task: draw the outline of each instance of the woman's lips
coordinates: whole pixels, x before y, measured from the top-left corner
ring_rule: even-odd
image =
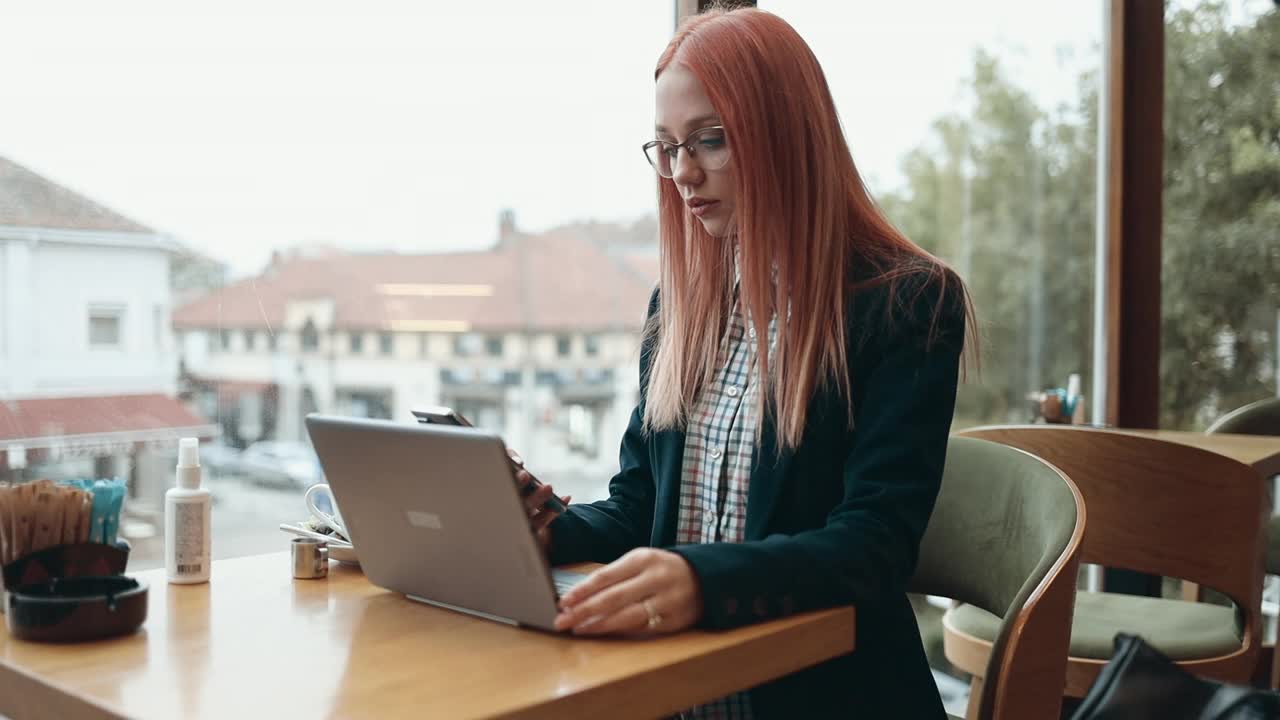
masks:
[[[715,209],[719,205],[719,201],[709,201],[691,207],[691,212],[697,217],[701,217]]]

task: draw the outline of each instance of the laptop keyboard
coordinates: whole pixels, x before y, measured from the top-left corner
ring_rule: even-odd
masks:
[[[554,587],[558,596],[562,595],[585,579],[587,575],[583,573],[556,569],[552,569],[551,574]]]

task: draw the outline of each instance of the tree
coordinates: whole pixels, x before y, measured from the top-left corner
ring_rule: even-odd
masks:
[[[1162,319],[1162,425],[1166,427],[1200,427],[1222,412],[1275,393],[1276,325],[1280,304],[1280,13],[1272,9],[1246,25],[1231,26],[1225,4],[1215,2],[1171,12],[1166,23],[1165,157]]]
[[[1076,104],[1049,111],[1039,108],[1030,94],[1009,81],[994,56],[979,50],[966,89],[972,92],[972,111],[946,114],[935,121],[929,142],[903,156],[904,188],[882,198],[887,213],[909,237],[950,262],[968,282],[979,313],[983,367],[977,381],[961,387],[956,424],[1028,420],[1026,392],[1063,384],[1071,372],[1091,372],[1098,103],[1097,73],[1081,76]],[[1273,10],[1244,25],[1232,26],[1222,3],[1210,2],[1171,12],[1167,20],[1162,345],[1162,426],[1180,428],[1200,426],[1227,409],[1275,392],[1276,326],[1280,295],[1280,14]]]
[[[914,241],[950,262],[967,282],[979,312],[981,369],[976,381],[961,387],[956,424],[1027,420],[1027,392],[1063,383],[1071,372],[1089,373],[1091,348],[1094,168],[1096,160],[1096,84],[1092,77],[1083,78],[1080,103],[1046,112],[1038,107],[1029,93],[1013,85],[1004,75],[997,59],[981,50],[975,56],[971,85],[973,109],[969,114],[952,113],[935,121],[933,141],[903,157],[904,190],[883,197],[886,212]]]

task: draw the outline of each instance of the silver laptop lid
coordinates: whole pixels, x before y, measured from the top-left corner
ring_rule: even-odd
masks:
[[[546,562],[532,535],[501,439],[483,430],[311,414],[306,419],[307,430],[368,579],[376,585],[438,603],[550,630],[556,615],[556,599]]]

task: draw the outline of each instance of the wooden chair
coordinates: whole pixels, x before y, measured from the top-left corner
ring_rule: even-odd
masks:
[[[1084,536],[1082,562],[1190,580],[1222,592],[1235,603],[1236,609],[1208,604],[1106,593],[1082,592],[1077,594],[1066,678],[1066,695],[1082,698],[1110,656],[1115,632],[1137,633],[1192,673],[1228,682],[1248,683],[1260,648],[1260,612],[1265,490],[1250,467],[1222,455],[1166,441],[1085,427],[1013,426],[969,429],[959,434],[966,437],[987,439],[1023,449],[1055,465],[1076,483],[1084,498],[1090,521]],[[944,618],[946,656],[963,669],[978,669],[995,636],[993,621],[979,609],[966,605],[953,608]]]
[[[910,588],[914,592],[943,596],[974,604],[1000,617],[993,651],[975,674],[968,711],[969,720],[1019,720],[1059,716],[1077,572],[1085,524],[1085,507],[1080,493],[1066,476],[1050,465],[1022,451],[982,440],[952,438],[949,445],[942,487],[921,546],[917,566]]]
[[[1248,435],[1280,436],[1280,398],[1269,398],[1250,403],[1223,415],[1207,429],[1206,433],[1224,433]],[[1280,516],[1272,515],[1266,531],[1264,568],[1269,575],[1280,575]],[[1276,644],[1271,654],[1269,673],[1264,667],[1262,678],[1269,678],[1269,683],[1272,688],[1280,687],[1280,643]],[[1189,594],[1197,592],[1195,588],[1188,587]]]

